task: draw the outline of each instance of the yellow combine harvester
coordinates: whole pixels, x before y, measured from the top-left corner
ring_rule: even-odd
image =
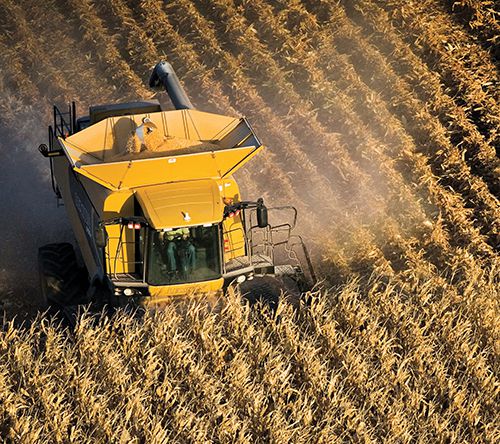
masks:
[[[298,292],[315,280],[308,254],[300,237],[292,235],[297,213],[293,206],[267,210],[262,199],[252,202],[242,200],[233,174],[264,148],[245,118],[235,118],[195,110],[181,86],[170,64],[161,61],[154,69],[150,81],[150,87],[164,86],[176,110],[163,110],[158,101],[138,102],[90,107],[88,116],[76,118],[74,102],[65,114],[54,106],[54,125],[49,128],[49,145],[41,145],[39,151],[50,160],[53,188],[58,198],[64,202],[85,266],[79,266],[72,245],[66,243],[47,245],[39,249],[39,263],[42,292],[48,304],[63,309],[83,303],[92,303],[99,307],[132,305],[153,306],[198,293],[219,292],[231,285],[238,285],[251,299],[261,297],[275,301],[281,287]],[[271,225],[272,213],[283,213],[289,211],[292,221]],[[306,273],[299,262],[306,260]]]

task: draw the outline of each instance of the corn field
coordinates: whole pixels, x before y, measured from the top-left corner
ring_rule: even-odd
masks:
[[[0,185],[5,233],[0,241],[0,302],[5,315],[0,336],[0,442],[15,443],[115,442],[120,443],[218,442],[327,443],[500,443],[499,409],[500,301],[500,28],[498,3],[488,0],[335,0],[101,0],[0,1]],[[236,175],[246,198],[263,197],[271,205],[295,205],[299,211],[300,232],[307,240],[321,282],[308,297],[310,304],[294,308],[283,299],[276,312],[245,305],[238,294],[228,294],[215,311],[199,300],[140,317],[121,312],[112,319],[84,313],[72,334],[37,310],[36,253],[39,246],[70,235],[64,211],[53,202],[48,165],[36,151],[36,145],[46,142],[46,126],[51,123],[52,106],[75,100],[81,115],[91,105],[154,97],[147,84],[152,67],[162,58],[171,62],[196,108],[215,113],[247,117],[267,149]]]

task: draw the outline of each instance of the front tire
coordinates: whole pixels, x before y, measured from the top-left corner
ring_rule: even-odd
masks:
[[[272,310],[276,309],[282,296],[294,305],[296,300],[300,297],[300,292],[295,281],[286,276],[282,277],[278,277],[269,275],[263,276],[254,276],[252,280],[247,280],[237,285],[242,296],[252,305],[256,303],[261,302],[269,306]]]
[[[85,303],[86,286],[87,284],[86,273],[84,269],[78,267],[74,250],[72,245],[68,243],[58,243],[45,245],[39,249],[38,259],[40,282],[43,304],[51,308],[61,308]]]

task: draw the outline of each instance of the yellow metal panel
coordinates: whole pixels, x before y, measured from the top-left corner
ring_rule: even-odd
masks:
[[[240,216],[230,218],[226,218],[223,223],[224,261],[227,262],[232,259],[245,255],[245,245],[244,230],[241,218]],[[241,201],[239,187],[232,176],[225,179],[218,181],[223,199],[230,199],[235,203]]]
[[[106,199],[104,203],[104,211],[103,218],[108,219],[113,217],[126,216],[130,216],[134,214],[134,205],[133,192],[128,190],[124,191],[111,193]]]
[[[86,176],[106,185],[109,189],[120,189],[120,185],[128,169],[132,162],[117,162],[113,163],[99,164],[79,167],[78,170],[81,174],[85,174]]]
[[[233,173],[240,168],[259,152],[263,149],[263,146],[258,147],[234,148],[216,152],[214,153],[220,173],[222,173],[217,177],[226,177]]]
[[[222,289],[224,281],[224,278],[213,280],[187,284],[183,284],[164,286],[149,286],[149,291],[152,298],[148,298],[143,302],[147,306],[167,302],[173,299],[177,296],[189,295],[199,293],[207,293],[216,292]]]
[[[221,201],[219,187],[215,180],[200,180],[198,181],[169,183],[155,186],[143,187],[136,189],[136,196],[147,218],[156,229],[200,225],[206,223],[214,223],[222,221],[223,211],[223,206]]]
[[[233,173],[260,151],[263,147],[244,147],[206,153],[157,158],[89,165],[78,168],[90,178],[94,178],[101,183],[106,183],[108,187],[116,189],[124,189],[169,182],[184,181],[208,178],[221,178]]]
[[[115,191],[113,191],[94,180],[90,178],[83,174],[80,174],[80,170],[76,168],[73,169],[78,173],[79,182],[81,183],[85,190],[92,203],[92,204],[98,215],[99,219],[103,219],[103,213],[105,210],[105,200]]]
[[[197,134],[199,134],[201,140],[211,140],[218,139],[221,135],[226,133],[236,126],[239,122],[239,119],[196,110],[189,110],[188,118],[194,122]]]
[[[224,261],[227,262],[234,258],[244,256],[245,251],[244,231],[240,215],[235,217],[225,219],[223,224],[224,238]]]
[[[136,265],[132,263],[135,259],[135,240],[136,230],[129,229],[125,227],[124,229],[122,246],[118,250],[118,242],[120,238],[120,225],[108,225],[106,228],[109,238],[106,254],[107,266],[108,273],[133,273]],[[104,204],[104,208],[103,219],[106,219],[123,216],[129,216],[134,214],[134,198],[132,192],[116,192],[109,195]]]
[[[100,179],[89,172],[81,168],[75,167],[73,169],[80,174],[106,188],[109,190],[116,190],[116,188],[109,183]]]
[[[79,162],[84,164],[93,163],[99,163],[103,161],[105,152],[113,149],[113,144],[114,140],[111,122],[106,119],[72,135],[64,140],[61,141],[69,153],[74,163]]]
[[[238,125],[239,119],[231,117],[194,110],[174,110],[148,114],[141,114],[107,118],[80,131],[61,141],[65,147],[73,163],[92,164],[111,161],[116,155],[124,152],[128,141],[138,126],[142,124],[142,119],[148,117],[165,137],[177,137],[197,141],[203,140],[210,141]]]

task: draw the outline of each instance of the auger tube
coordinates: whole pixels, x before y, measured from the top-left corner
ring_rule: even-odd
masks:
[[[186,93],[182,87],[176,74],[171,64],[161,60],[154,68],[149,81],[150,88],[155,88],[163,85],[173,104],[176,109],[194,109],[194,107],[190,101]]]

